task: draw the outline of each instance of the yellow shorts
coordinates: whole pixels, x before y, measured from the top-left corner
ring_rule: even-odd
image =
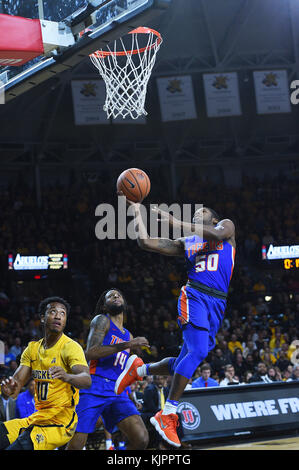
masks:
[[[31,439],[33,443],[34,450],[53,450],[59,447],[61,447],[68,443],[74,435],[77,424],[77,415],[74,411],[72,414],[72,418],[65,421],[65,424],[59,423],[55,420],[49,419],[47,423],[46,414],[42,412],[37,412],[26,418],[9,420],[3,423],[8,431],[7,436],[11,445],[25,429],[29,427],[32,427],[30,434]]]

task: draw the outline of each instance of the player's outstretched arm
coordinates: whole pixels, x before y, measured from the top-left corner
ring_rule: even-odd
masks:
[[[0,385],[6,389],[6,393],[14,398],[16,398],[24,385],[28,382],[31,376],[32,371],[30,367],[24,365],[20,365],[17,369],[13,375],[3,380],[2,381]]]
[[[155,252],[163,255],[170,256],[178,256],[176,257],[184,256],[184,243],[182,238],[177,239],[173,240],[166,238],[150,238],[144,225],[140,211],[139,204],[137,204],[127,200],[128,205],[130,205],[134,211],[135,223],[135,229],[137,236],[137,242],[139,247],[147,251]]]
[[[235,227],[233,222],[229,219],[225,219],[219,222],[215,227],[210,225],[190,223],[188,222],[184,222],[174,217],[170,214],[155,207],[153,210],[158,216],[160,221],[168,222],[171,226],[175,227],[179,227],[183,232],[185,236],[196,235],[208,240],[214,240],[216,241],[232,239],[235,235]]]

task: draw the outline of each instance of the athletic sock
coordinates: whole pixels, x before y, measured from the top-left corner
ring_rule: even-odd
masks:
[[[177,409],[179,401],[171,400],[167,399],[163,410],[162,413],[164,415],[172,414],[176,414]]]
[[[112,445],[112,440],[111,439],[107,439],[106,442],[106,450],[109,450]]]
[[[138,367],[137,369],[137,373],[140,377],[144,377],[145,376],[150,375],[149,370],[149,368],[150,364],[143,364],[143,365]]]

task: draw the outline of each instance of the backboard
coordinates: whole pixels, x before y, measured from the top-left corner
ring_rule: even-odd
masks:
[[[0,66],[0,85],[5,87],[5,99],[6,103],[41,83],[72,68],[84,60],[93,52],[104,47],[112,41],[126,34],[130,31],[140,26],[151,26],[151,21],[167,9],[173,0],[30,0],[0,0],[0,13],[34,19],[56,22],[59,28],[66,29],[74,38],[73,44],[66,47],[59,47],[48,52],[46,56],[40,56],[21,66]]]

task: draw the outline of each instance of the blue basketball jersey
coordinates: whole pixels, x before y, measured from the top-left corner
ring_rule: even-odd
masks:
[[[235,253],[235,249],[227,240],[215,241],[208,241],[200,238],[198,235],[185,238],[185,257],[187,265],[187,270],[188,278],[210,287],[226,293],[228,292],[229,284],[231,279],[234,266]]]
[[[96,375],[111,380],[116,381],[123,369],[130,354],[130,350],[127,349],[106,357],[95,360],[91,360],[89,366],[91,376]],[[117,344],[121,342],[125,342],[130,340],[130,334],[128,330],[123,327],[123,332],[114,324],[110,318],[110,327],[108,332],[104,338],[102,345],[112,345]]]

